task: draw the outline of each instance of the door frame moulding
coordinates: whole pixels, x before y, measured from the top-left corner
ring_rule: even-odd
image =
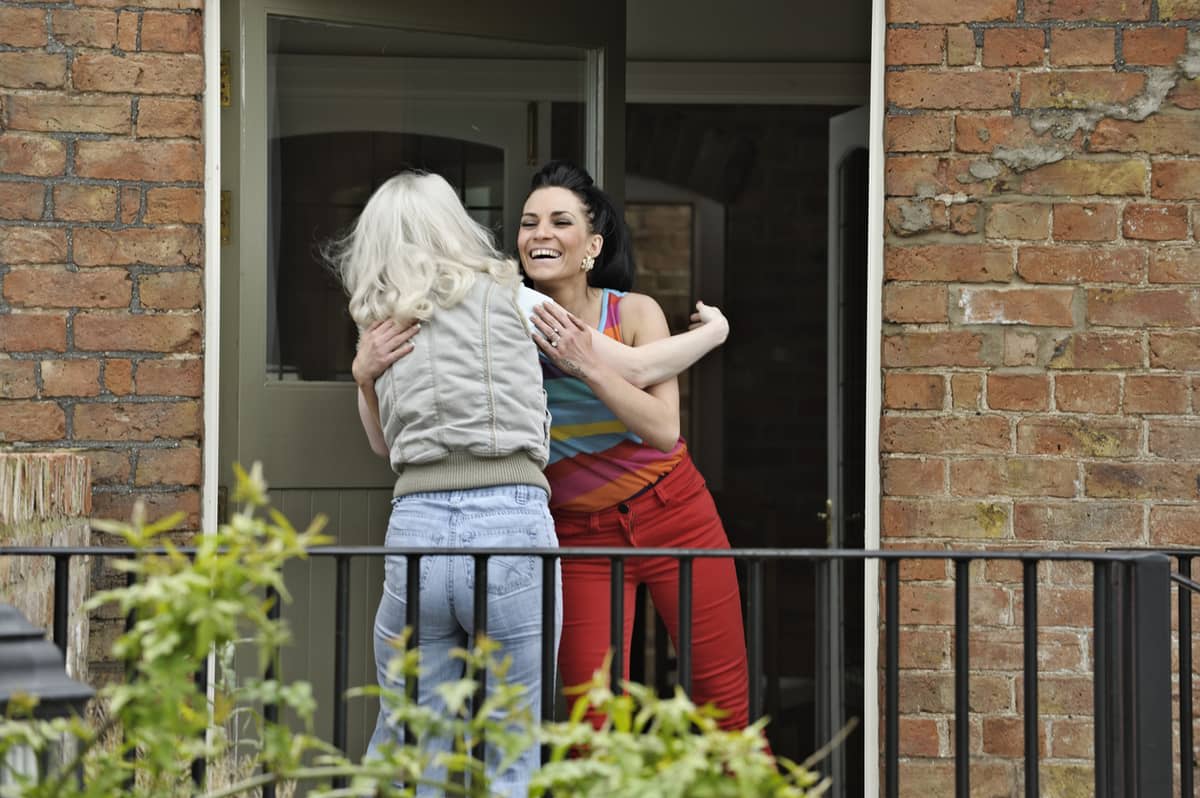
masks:
[[[628,62],[626,103],[793,104],[852,105],[870,103],[867,313],[866,431],[864,489],[865,549],[872,550],[880,547],[879,510],[880,493],[878,433],[882,394],[880,360],[883,248],[885,13],[884,0],[872,0],[870,64],[804,63]],[[220,193],[221,189],[220,136],[220,2],[211,2],[203,10],[205,88],[203,98],[205,164],[204,237],[204,290],[205,294],[203,467],[200,527],[214,530],[218,519],[220,378],[220,255]],[[864,584],[864,795],[873,798],[879,794],[879,677],[877,668],[866,666],[878,661],[879,570],[877,561],[866,561]]]

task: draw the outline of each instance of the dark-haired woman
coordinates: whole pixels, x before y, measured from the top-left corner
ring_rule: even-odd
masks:
[[[552,418],[550,462],[546,470],[560,546],[615,546],[729,549],[728,541],[713,501],[680,436],[678,384],[674,376],[641,390],[593,354],[591,330],[637,348],[670,336],[664,313],[651,297],[630,292],[634,268],[628,231],[612,204],[585,171],[565,162],[551,162],[536,174],[521,219],[517,248],[526,278],[558,305],[541,308],[536,323],[543,336],[535,339],[544,355],[543,376]],[[732,559],[698,558],[694,563],[693,627],[692,631],[693,697],[700,703],[712,702],[726,713],[721,722],[728,729],[748,724],[748,678],[739,593]],[[564,616],[559,660],[564,686],[584,683],[601,666],[609,645],[609,560],[565,559],[563,563]],[[627,674],[635,588],[644,582],[673,639],[678,640],[678,563],[670,558],[629,558],[625,564],[624,670]]]

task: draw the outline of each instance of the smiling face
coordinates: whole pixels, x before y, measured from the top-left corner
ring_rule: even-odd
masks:
[[[580,269],[584,256],[596,257],[601,251],[604,238],[591,230],[587,210],[574,192],[560,187],[544,187],[532,192],[524,205],[518,236],[518,248],[522,266],[526,274],[537,284],[568,280],[586,280],[586,272]]]

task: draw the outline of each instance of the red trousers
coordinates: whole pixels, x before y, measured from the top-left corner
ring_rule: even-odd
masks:
[[[612,546],[729,549],[729,544],[714,503],[701,475],[688,456],[653,487],[616,507],[594,513],[553,511],[560,546]],[[728,714],[719,723],[725,729],[740,729],[749,723],[747,661],[738,584],[733,559],[697,558],[693,560],[692,635],[692,698],[699,706],[711,702]],[[589,682],[610,648],[610,561],[606,558],[564,558],[562,562],[563,598],[563,622],[559,661],[563,684],[569,687]],[[677,561],[671,558],[628,558],[624,562],[624,674],[628,674],[636,586],[645,583],[673,641],[678,645],[679,582]]]

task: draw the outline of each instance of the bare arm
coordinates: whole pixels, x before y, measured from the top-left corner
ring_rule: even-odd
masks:
[[[382,457],[387,457],[389,452],[382,428],[375,382],[394,362],[412,351],[415,345],[409,340],[419,332],[419,322],[403,328],[389,320],[372,324],[360,337],[358,350],[352,366],[352,372],[358,388],[357,401],[359,416],[372,451]]]
[[[665,452],[670,451],[677,443],[680,429],[678,384],[673,376],[645,389],[640,389],[624,379],[621,374],[592,353],[589,346],[585,351],[592,355],[576,359],[572,353],[563,351],[552,345],[545,337],[535,336],[535,341],[541,350],[563,370],[585,382],[602,402],[635,434],[647,444]],[[643,295],[630,294],[621,300],[623,327],[635,349],[670,337],[665,316],[655,300]],[[573,315],[569,320],[573,329],[581,332],[590,329]]]
[[[689,332],[665,337],[635,347],[627,345],[606,336],[598,330],[588,328],[587,332],[596,357],[615,370],[623,379],[640,388],[659,383],[686,370],[707,353],[725,341],[729,331],[728,321],[718,308],[698,302],[696,313],[692,314],[693,325]],[[552,302],[536,306],[533,321],[536,328],[552,342],[559,335],[559,348],[567,351],[575,342],[561,338],[583,335],[581,328],[568,322],[571,314]]]

